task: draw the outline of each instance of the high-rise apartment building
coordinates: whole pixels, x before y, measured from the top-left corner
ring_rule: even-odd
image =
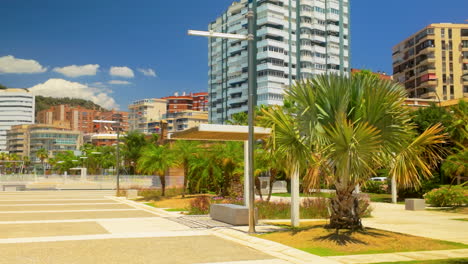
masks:
[[[404,85],[410,98],[433,99],[439,101],[457,99],[468,97],[468,24],[460,24],[442,23],[440,24],[431,24],[415,34],[400,43],[393,48],[393,65],[394,79]]]
[[[7,132],[13,125],[26,124],[34,124],[35,98],[33,94],[29,90],[25,89],[17,89],[10,88],[6,89],[0,89],[0,152],[7,152],[7,139],[6,141]]]
[[[272,0],[264,1],[258,0],[257,20],[257,105],[282,105],[285,88],[291,85],[297,79],[304,79],[326,73],[346,74],[350,71],[349,36],[349,0]],[[247,46],[247,41],[213,38],[209,42],[209,100],[210,105],[209,118],[212,123],[223,123],[231,117],[234,113],[247,111],[248,69],[247,61],[248,57]],[[241,0],[232,4],[222,15],[209,25],[209,30],[217,32],[240,34],[247,34],[248,22],[246,16],[248,9],[248,0]]]

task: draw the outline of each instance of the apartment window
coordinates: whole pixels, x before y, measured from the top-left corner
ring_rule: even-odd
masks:
[[[443,83],[446,83],[447,82],[447,78],[446,74],[443,74]]]
[[[450,87],[450,98],[453,99],[454,99],[455,95],[454,97],[454,87],[452,84]]]
[[[453,53],[451,50],[449,53],[449,61],[453,61]]]
[[[447,86],[444,85],[443,88],[443,100],[447,100]]]
[[[441,37],[444,38],[445,38],[445,29],[441,29]]]
[[[448,29],[448,36],[450,40],[452,37],[452,29]]]
[[[453,63],[450,63],[449,65],[449,69],[452,73],[453,71]]]
[[[463,89],[463,93],[468,93],[468,86],[464,86]]]
[[[443,39],[441,45],[442,43],[442,50],[446,50],[446,43]]]
[[[449,80],[450,84],[453,84],[454,83],[454,79],[453,74],[450,74],[450,79]]]

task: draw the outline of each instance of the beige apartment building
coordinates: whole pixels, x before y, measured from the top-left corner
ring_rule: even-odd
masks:
[[[129,112],[128,119],[129,127],[129,131],[137,130],[143,133],[149,133],[148,123],[155,121],[158,121],[164,118],[167,112],[167,101],[164,99],[156,99],[145,99],[139,100],[134,102],[128,106]]]
[[[50,158],[54,157],[57,153],[67,151],[78,151],[83,144],[83,134],[81,131],[71,130],[69,124],[61,124],[57,123],[52,125],[46,124],[15,125],[7,132],[7,149],[9,153],[14,153],[22,157],[29,156],[32,162],[39,162],[39,159],[35,156],[37,151],[42,148],[46,149]]]
[[[468,97],[468,24],[461,24],[441,23],[439,24],[431,24],[420,31],[401,42],[393,48],[393,68],[394,80],[403,84],[407,91],[409,98],[413,98],[432,99],[438,101],[454,100]]]

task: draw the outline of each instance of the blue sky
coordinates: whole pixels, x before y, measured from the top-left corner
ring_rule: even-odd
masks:
[[[0,24],[0,59],[12,55],[3,63],[10,67],[12,61],[21,63],[15,71],[20,72],[32,71],[36,73],[5,73],[0,66],[0,83],[10,87],[34,87],[45,94],[56,95],[73,95],[77,93],[111,107],[119,105],[121,110],[126,110],[127,104],[136,99],[166,96],[178,91],[194,92],[207,90],[207,39],[186,36],[187,29],[206,29],[208,24],[224,11],[233,0],[181,0],[177,1],[147,0],[132,1],[128,0],[1,0],[2,20]],[[463,23],[468,17],[468,0],[462,0],[377,0],[351,0],[352,54],[352,67],[391,72],[391,47],[409,35],[429,24],[442,22]],[[82,77],[71,76],[75,73],[72,68],[56,69],[73,65],[91,65]],[[112,77],[109,73],[111,67],[126,67],[133,71],[133,77],[123,68]],[[138,69],[146,70],[147,75],[141,73]],[[150,69],[158,76],[151,74]],[[114,84],[125,82],[130,84]]]

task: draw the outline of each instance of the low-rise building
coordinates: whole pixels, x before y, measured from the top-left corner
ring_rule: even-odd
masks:
[[[99,109],[88,109],[80,106],[60,105],[53,106],[48,109],[44,110],[38,112],[36,117],[37,123],[50,125],[57,122],[68,123],[71,129],[74,130],[80,131],[86,134],[89,133],[94,133],[98,130],[100,130],[100,125],[92,120],[99,120],[116,121],[116,124],[106,126],[107,130],[112,130],[119,126],[126,132],[128,129],[128,113],[123,111],[118,111],[112,110],[108,111]]]
[[[51,125],[45,124],[34,124],[30,125],[16,125],[11,127],[7,134],[7,150],[11,153],[15,153],[22,157],[29,156],[32,162],[39,162],[39,160],[36,156],[36,152],[40,149],[45,148],[48,152],[49,158],[54,157],[57,153],[65,151],[76,151],[80,149],[83,144],[83,134],[81,131],[71,130],[68,125],[60,124],[55,124]]]

